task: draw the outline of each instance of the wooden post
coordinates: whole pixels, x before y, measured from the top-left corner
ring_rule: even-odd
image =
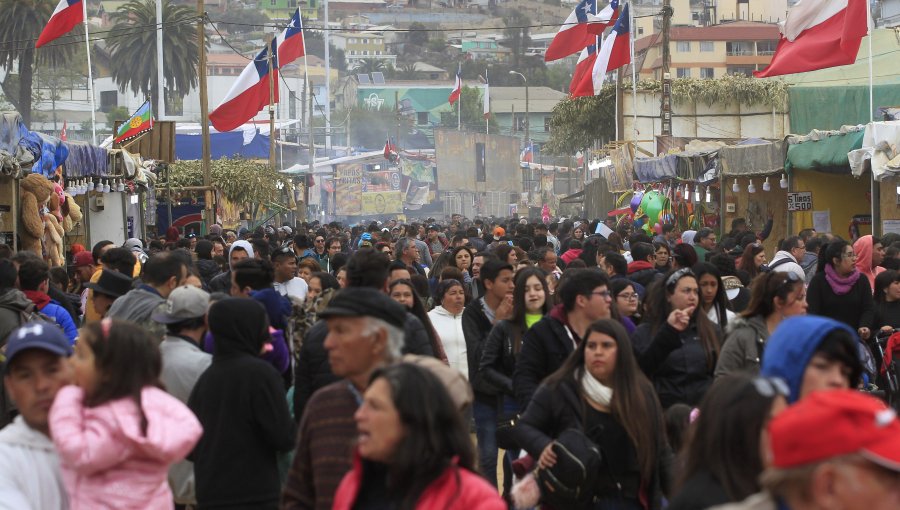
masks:
[[[210,162],[211,158],[210,149],[209,117],[208,106],[207,75],[207,61],[205,43],[205,22],[206,18],[204,0],[197,0],[197,9],[199,17],[197,31],[199,55],[199,87],[201,120],[200,120],[202,140],[202,155],[201,166],[203,178],[203,186],[209,188],[211,184],[211,177]],[[207,229],[215,223],[214,192],[207,190],[204,194],[204,217]],[[173,219],[169,217],[170,225]],[[171,195],[167,198],[171,201]]]

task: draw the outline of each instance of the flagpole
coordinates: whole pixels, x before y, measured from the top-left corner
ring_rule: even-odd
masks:
[[[872,41],[874,36],[874,28],[870,10],[867,7],[868,40],[869,62],[869,105],[870,121],[872,124],[872,130],[873,140],[877,140],[875,133],[876,130],[874,114],[874,81],[873,60],[874,58]],[[875,211],[875,205],[881,201],[876,198],[875,173],[872,169],[870,183],[870,216],[872,224],[872,232],[873,236],[880,231]]]
[[[637,80],[635,56],[634,45],[634,35],[636,31],[634,24],[634,19],[633,10],[629,4],[628,8],[629,16],[629,36],[630,56],[632,71],[632,86],[633,108],[633,139],[637,144]]]
[[[273,61],[275,57],[275,50],[276,52],[275,41],[278,35],[275,35],[269,45],[267,54],[269,89],[269,112],[270,134],[269,164],[272,171],[276,171],[275,132],[274,85],[274,66]]]
[[[82,0],[83,11],[86,51],[87,55],[88,75],[88,86],[90,98],[91,118],[91,128],[92,136],[91,143],[96,145],[96,125],[95,104],[92,69],[91,56],[87,10],[86,5],[86,1]]]
[[[462,95],[461,72],[461,64],[458,64],[458,68],[457,77],[459,78],[460,84],[459,82],[460,88],[460,95],[457,101],[458,125],[458,131],[461,131],[461,105]]]
[[[165,109],[164,78],[163,47],[163,21],[162,0],[156,0],[157,31],[156,38],[157,68],[157,85],[158,91],[157,96],[157,113],[159,120],[165,120]]]
[[[489,115],[490,109],[489,100],[489,86],[488,71],[486,68],[485,75],[485,89],[486,91],[484,99],[485,105],[484,103],[485,112],[488,112],[485,116],[486,128],[486,135],[489,135]]]

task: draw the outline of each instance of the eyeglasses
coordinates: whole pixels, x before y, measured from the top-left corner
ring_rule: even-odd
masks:
[[[637,300],[639,296],[638,295],[637,293],[621,293],[616,297],[621,298],[628,300]]]
[[[324,243],[324,239],[318,238],[320,239],[315,239],[315,243]]]
[[[604,298],[604,299],[608,299],[611,298],[611,294],[608,290],[606,291],[598,291],[592,292],[589,294],[594,295],[598,295]]]

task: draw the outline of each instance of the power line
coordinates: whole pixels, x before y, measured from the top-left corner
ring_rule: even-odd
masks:
[[[170,22],[164,22],[160,24],[137,25],[132,27],[122,28],[116,28],[104,31],[95,32],[91,32],[88,41],[92,42],[105,41],[116,38],[136,35],[145,32],[156,32],[159,26],[178,26],[186,24],[196,24],[202,17],[194,17]],[[33,49],[37,38],[5,42],[0,45],[0,51],[7,51],[18,52]],[[82,33],[81,35],[69,35],[61,36],[60,39],[70,39],[64,42],[58,42],[54,41],[46,46],[48,48],[74,45],[79,44],[84,44],[84,37]],[[93,37],[99,34],[108,34],[104,37]],[[147,31],[146,27],[153,27]],[[19,44],[14,47],[13,44]]]

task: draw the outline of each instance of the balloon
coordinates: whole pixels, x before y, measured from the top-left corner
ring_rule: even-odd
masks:
[[[637,211],[638,207],[641,205],[644,194],[643,192],[636,192],[631,200],[630,205],[631,209],[633,213]]]
[[[654,232],[658,235],[662,235],[662,227],[659,222],[655,223],[653,228]]]
[[[647,223],[651,225],[659,221],[660,212],[664,209],[665,197],[656,191],[651,191],[643,195],[640,205],[640,207],[644,214],[648,215],[649,219]]]

